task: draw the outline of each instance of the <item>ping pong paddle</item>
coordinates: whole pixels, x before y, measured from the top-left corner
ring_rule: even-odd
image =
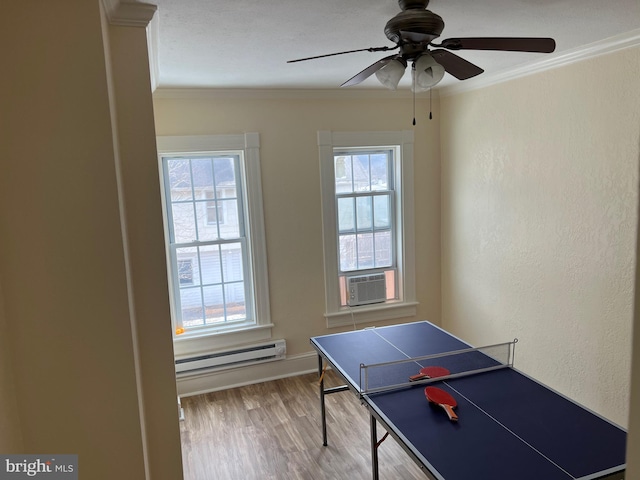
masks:
[[[439,388],[430,386],[425,388],[425,395],[429,402],[436,404],[444,409],[448,416],[451,421],[458,421],[458,418],[456,414],[453,410],[457,405],[456,400],[447,392]]]
[[[437,366],[428,366],[420,369],[419,374],[414,375],[409,377],[409,381],[415,381],[423,379],[441,377],[446,376],[450,374],[449,370],[443,367]]]

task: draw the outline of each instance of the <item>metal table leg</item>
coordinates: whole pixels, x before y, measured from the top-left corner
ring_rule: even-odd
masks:
[[[318,370],[320,378],[319,384],[320,394],[321,417],[322,423],[323,446],[327,446],[327,436],[326,417],[325,400],[324,377],[323,364],[322,357],[318,355]]]
[[[371,450],[371,454],[372,470],[373,480],[379,480],[378,467],[378,454],[377,450],[378,446],[377,435],[377,429],[376,420],[374,416],[370,414],[370,434]]]

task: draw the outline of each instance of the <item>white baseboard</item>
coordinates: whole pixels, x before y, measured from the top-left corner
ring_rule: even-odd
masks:
[[[185,376],[177,379],[178,396],[185,397],[222,390],[283,378],[310,373],[318,371],[318,354],[314,351],[296,355],[287,355],[285,359],[247,366],[216,370]]]

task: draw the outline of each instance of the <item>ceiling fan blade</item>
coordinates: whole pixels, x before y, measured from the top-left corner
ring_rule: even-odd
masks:
[[[484,50],[515,51],[549,53],[554,51],[556,45],[554,39],[550,38],[526,37],[470,37],[468,38],[452,38],[443,40],[441,44],[437,46],[453,50],[467,49]]]
[[[287,61],[287,63],[292,63],[310,60],[322,58],[332,56],[340,55],[352,53],[366,51],[372,52],[393,50],[399,47],[397,45],[393,47],[386,46],[382,47],[372,47],[363,49],[359,49],[327,54],[316,56],[303,58],[292,60]]]
[[[448,73],[460,80],[464,80],[480,74],[484,72],[483,69],[452,53],[446,50],[432,50],[430,53],[437,63],[443,66]]]
[[[351,78],[341,85],[341,87],[344,87],[356,85],[360,83],[379,70],[396,57],[397,55],[394,54],[379,60],[366,68]]]

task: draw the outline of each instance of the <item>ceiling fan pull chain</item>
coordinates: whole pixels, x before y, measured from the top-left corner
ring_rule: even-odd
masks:
[[[432,117],[432,87],[430,87],[429,90],[429,118],[431,121]]]
[[[413,124],[415,127],[416,123],[415,115],[416,101],[416,95],[415,80],[415,76],[413,73],[414,70],[415,72],[415,61],[412,66],[412,82],[413,86],[412,88],[413,98]]]

